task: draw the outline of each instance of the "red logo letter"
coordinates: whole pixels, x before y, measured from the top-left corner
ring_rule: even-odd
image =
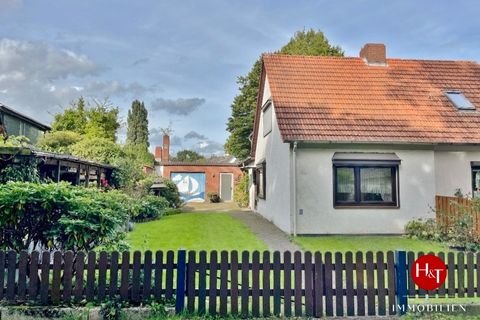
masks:
[[[447,271],[445,263],[441,259],[436,256],[430,254],[419,257],[414,263],[411,269],[411,275],[415,283],[419,287],[425,290],[434,290],[440,287],[445,281],[447,275]]]

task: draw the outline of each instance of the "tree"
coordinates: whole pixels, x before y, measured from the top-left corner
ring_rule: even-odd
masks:
[[[230,154],[240,159],[246,158],[249,154],[250,150],[250,142],[249,137],[253,130],[254,119],[258,94],[261,71],[261,58],[254,63],[249,73],[245,76],[240,76],[237,81],[240,93],[235,97],[231,106],[232,112],[227,123],[227,130],[230,134],[225,145],[225,150]],[[297,32],[295,34],[286,45],[277,52],[282,54],[303,55],[330,56],[343,56],[343,50],[338,46],[331,46],[323,32],[311,29]]]
[[[125,153],[122,147],[109,139],[105,138],[84,138],[70,147],[71,154],[82,158],[101,163],[115,165],[118,160],[125,157]]]
[[[74,102],[61,113],[55,114],[54,119],[52,126],[52,131],[70,131],[75,132],[79,134],[84,134],[87,121],[87,114],[86,110],[85,101],[83,97],[79,97],[78,101]]]
[[[138,100],[133,100],[131,108],[128,112],[127,123],[127,144],[140,145],[145,145],[148,149],[149,145],[148,137],[149,133],[148,128],[148,112],[144,105],[144,103]]]
[[[106,100],[100,102],[95,100],[95,106],[86,106],[84,99],[81,96],[77,101],[60,113],[58,113],[54,116],[54,120],[52,126],[52,131],[71,131],[92,138],[105,138],[116,142],[116,133],[120,126],[118,118],[118,108],[114,107]]]
[[[81,140],[82,140],[82,135],[76,132],[70,131],[53,131],[47,133],[41,137],[37,143],[37,147],[43,150],[53,152],[66,153],[70,153],[70,147]]]
[[[198,153],[192,150],[184,150],[177,152],[176,156],[171,160],[182,162],[196,162],[205,160],[205,157]]]

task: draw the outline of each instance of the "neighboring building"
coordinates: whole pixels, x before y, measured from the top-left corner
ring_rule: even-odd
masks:
[[[436,195],[452,195],[458,191],[466,195],[480,196],[480,64],[468,61],[450,61],[387,59],[385,46],[381,44],[366,44],[360,53],[360,57],[320,57],[268,54],[263,56],[261,81],[253,135],[250,172],[254,183],[250,189],[250,206],[285,232],[295,234],[390,234],[403,233],[405,224],[412,219],[432,217]]]
[[[58,182],[62,181],[69,182],[73,185],[91,186],[104,187],[112,183],[112,175],[115,167],[108,165],[90,161],[69,155],[40,151],[30,147],[0,147],[0,159],[2,159],[2,164],[0,167],[0,171],[9,166],[22,166],[27,161],[35,160],[37,165],[41,180],[48,181]]]
[[[39,138],[47,131],[51,130],[50,127],[39,122],[28,116],[22,114],[0,103],[0,126],[6,129],[7,134],[11,136],[25,136],[30,139],[30,143],[35,144]]]
[[[159,175],[176,183],[182,200],[186,202],[204,202],[207,198],[208,193],[215,192],[220,196],[221,200],[226,202],[233,201],[233,194],[235,185],[242,175],[242,172],[236,159],[231,157],[218,157],[206,160],[200,163],[178,162],[170,161],[169,148],[170,150],[170,139],[168,135],[163,135],[163,147],[158,146],[155,150],[156,166],[156,170]]]

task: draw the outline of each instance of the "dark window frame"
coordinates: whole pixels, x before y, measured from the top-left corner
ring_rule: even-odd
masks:
[[[471,168],[471,174],[472,180],[471,178],[472,184],[472,198],[475,198],[475,194],[476,190],[475,185],[475,177],[474,172],[479,171],[480,171],[480,166],[476,165],[472,165]],[[480,186],[479,187],[480,189]],[[479,191],[480,193],[480,190]]]
[[[256,191],[257,197],[261,199],[266,200],[266,163],[265,161],[261,163],[260,163],[255,170],[255,175],[256,175],[255,179],[256,187]]]
[[[356,164],[333,164],[333,198],[334,208],[363,208],[367,207],[374,208],[399,208],[399,164],[364,164],[360,163]],[[391,168],[392,184],[392,201],[361,201],[361,183],[360,170],[363,168]],[[337,168],[353,168],[354,172],[354,201],[337,201]]]

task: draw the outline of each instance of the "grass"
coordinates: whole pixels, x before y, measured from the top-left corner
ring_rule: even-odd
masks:
[[[448,247],[436,242],[411,239],[401,236],[369,236],[357,235],[353,236],[333,235],[331,236],[299,236],[294,238],[294,242],[298,244],[303,249],[308,251],[335,252],[345,252],[349,251],[353,252],[360,251],[366,252],[371,251],[375,252],[380,251],[393,251],[397,249],[404,249],[407,251],[439,252],[444,251],[450,251]]]
[[[149,250],[177,250],[181,248],[192,250],[204,250],[208,251],[219,250],[236,250],[240,251],[247,250],[251,251],[256,250],[267,250],[266,246],[261,240],[257,238],[247,226],[225,213],[183,213],[178,215],[165,216],[158,220],[136,224],[133,231],[127,235],[127,240],[131,246],[131,250],[138,250],[142,251]]]

